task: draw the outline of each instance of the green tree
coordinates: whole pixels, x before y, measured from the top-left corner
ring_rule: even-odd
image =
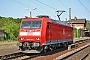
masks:
[[[78,30],[75,28],[73,28],[73,32],[74,38],[80,38],[81,29],[78,29]],[[78,36],[77,37],[77,35],[78,35]]]
[[[86,26],[90,31],[90,21],[88,19],[86,22]]]
[[[5,21],[7,18],[3,17],[0,17],[0,27],[1,29],[4,25]]]
[[[1,17],[0,15],[0,29],[3,29],[8,35],[8,39],[12,40],[16,40],[18,36],[19,31],[19,27],[21,20],[21,18],[17,18],[7,17]]]
[[[75,39],[77,36],[77,29],[75,28],[73,28],[73,33]]]

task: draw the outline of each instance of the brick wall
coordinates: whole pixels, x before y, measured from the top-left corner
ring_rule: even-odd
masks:
[[[80,27],[84,28],[84,24],[72,24],[72,25],[75,29],[76,26],[80,26]]]

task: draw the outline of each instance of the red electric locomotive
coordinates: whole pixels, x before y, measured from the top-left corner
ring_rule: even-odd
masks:
[[[59,46],[64,45],[66,46],[67,45],[72,43],[73,41],[73,31],[72,27],[68,24],[59,20],[54,20],[49,18],[49,16],[38,16],[38,18],[22,18],[21,24],[20,26],[19,37],[18,35],[19,43],[16,45],[18,45],[20,50],[26,53],[40,53],[44,51],[47,51],[49,49],[53,49]]]

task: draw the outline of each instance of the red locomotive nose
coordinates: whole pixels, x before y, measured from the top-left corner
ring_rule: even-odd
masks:
[[[21,42],[26,42],[24,41],[29,42],[35,41],[33,42],[38,41],[40,41],[41,37],[41,30],[39,29],[26,29],[26,31],[24,30],[25,31],[21,30],[19,36]]]

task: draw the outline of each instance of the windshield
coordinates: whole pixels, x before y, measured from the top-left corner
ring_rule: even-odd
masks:
[[[41,21],[32,21],[32,27],[30,28],[40,28],[41,26]]]
[[[22,24],[22,28],[30,28],[30,26],[31,22],[29,21],[23,21]]]
[[[41,22],[43,21],[39,20],[37,21],[22,21],[22,28],[41,28]]]

